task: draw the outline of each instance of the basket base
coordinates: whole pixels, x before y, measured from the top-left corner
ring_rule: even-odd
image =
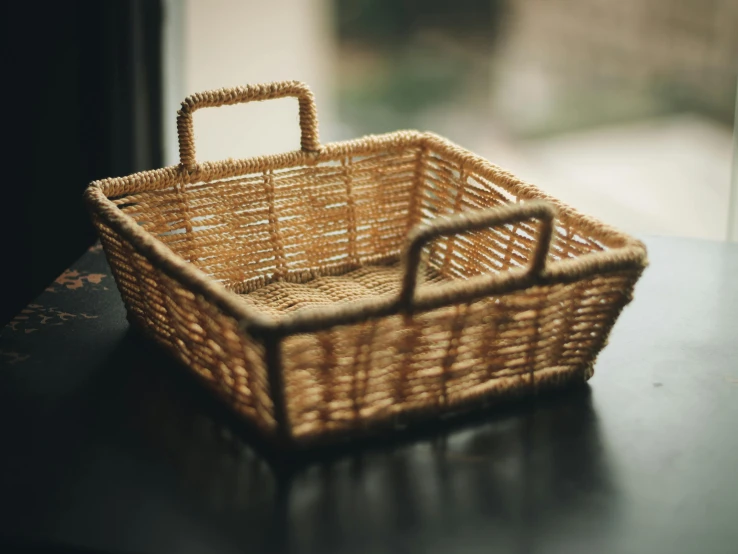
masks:
[[[265,313],[276,316],[311,308],[339,303],[346,303],[379,296],[397,296],[400,290],[402,277],[402,268],[399,260],[385,265],[367,265],[339,275],[327,275],[300,282],[279,281],[266,285],[251,292],[239,295],[246,303]],[[431,268],[426,268],[422,277],[426,284],[438,283],[446,280],[438,272]]]

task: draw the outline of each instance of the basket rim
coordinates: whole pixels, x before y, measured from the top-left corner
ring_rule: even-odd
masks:
[[[541,275],[533,277],[522,268],[448,283],[438,289],[419,289],[411,311],[422,312],[479,298],[522,290],[530,287],[574,282],[600,274],[628,270],[642,270],[648,264],[646,246],[639,240],[593,217],[584,214],[483,158],[434,133],[414,131],[395,132],[326,144],[317,153],[300,150],[271,155],[203,163],[191,172],[180,165],[145,171],[122,177],[94,181],[85,189],[85,200],[91,213],[119,233],[141,254],[170,277],[217,306],[239,322],[241,329],[253,335],[286,335],[324,330],[336,326],[406,312],[406,306],[393,296],[369,298],[346,303],[305,309],[294,313],[272,316],[242,302],[237,295],[176,253],[114,204],[109,198],[200,182],[216,180],[253,173],[299,166],[312,166],[344,156],[366,155],[411,147],[426,149],[475,172],[524,201],[543,200],[557,209],[557,223],[573,224],[605,245],[608,249],[548,263]]]

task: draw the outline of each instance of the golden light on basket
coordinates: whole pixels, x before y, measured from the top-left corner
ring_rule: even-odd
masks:
[[[276,443],[289,447],[363,435],[422,418],[468,410],[503,399],[590,378],[597,355],[647,262],[643,243],[573,209],[479,157],[434,134],[404,131],[321,146],[314,99],[307,85],[293,81],[200,93],[184,100],[178,119],[181,163],[177,166],[94,182],[86,190],[86,199],[131,321],[199,375],[225,402]],[[196,162],[191,113],[198,109],[291,96],[298,98],[302,149],[277,155],[204,163]]]

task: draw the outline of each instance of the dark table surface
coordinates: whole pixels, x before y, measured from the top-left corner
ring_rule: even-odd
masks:
[[[738,246],[702,241],[658,238],[647,241],[651,263],[599,359],[590,385],[492,410],[482,416],[351,450],[323,454],[315,459],[281,459],[253,448],[251,439],[226,410],[154,346],[129,329],[121,301],[100,248],[92,248],[0,333],[0,533],[6,545],[63,545],[119,553],[255,552],[563,552],[738,552]]]

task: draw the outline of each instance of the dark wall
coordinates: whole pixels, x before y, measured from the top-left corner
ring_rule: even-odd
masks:
[[[0,196],[0,254],[3,278],[0,308],[0,325],[6,322],[96,240],[81,200],[84,187],[92,180],[161,166],[161,61],[160,46],[162,11],[160,0],[67,1],[63,2],[11,2],[3,7],[4,92],[3,127],[5,159]]]

